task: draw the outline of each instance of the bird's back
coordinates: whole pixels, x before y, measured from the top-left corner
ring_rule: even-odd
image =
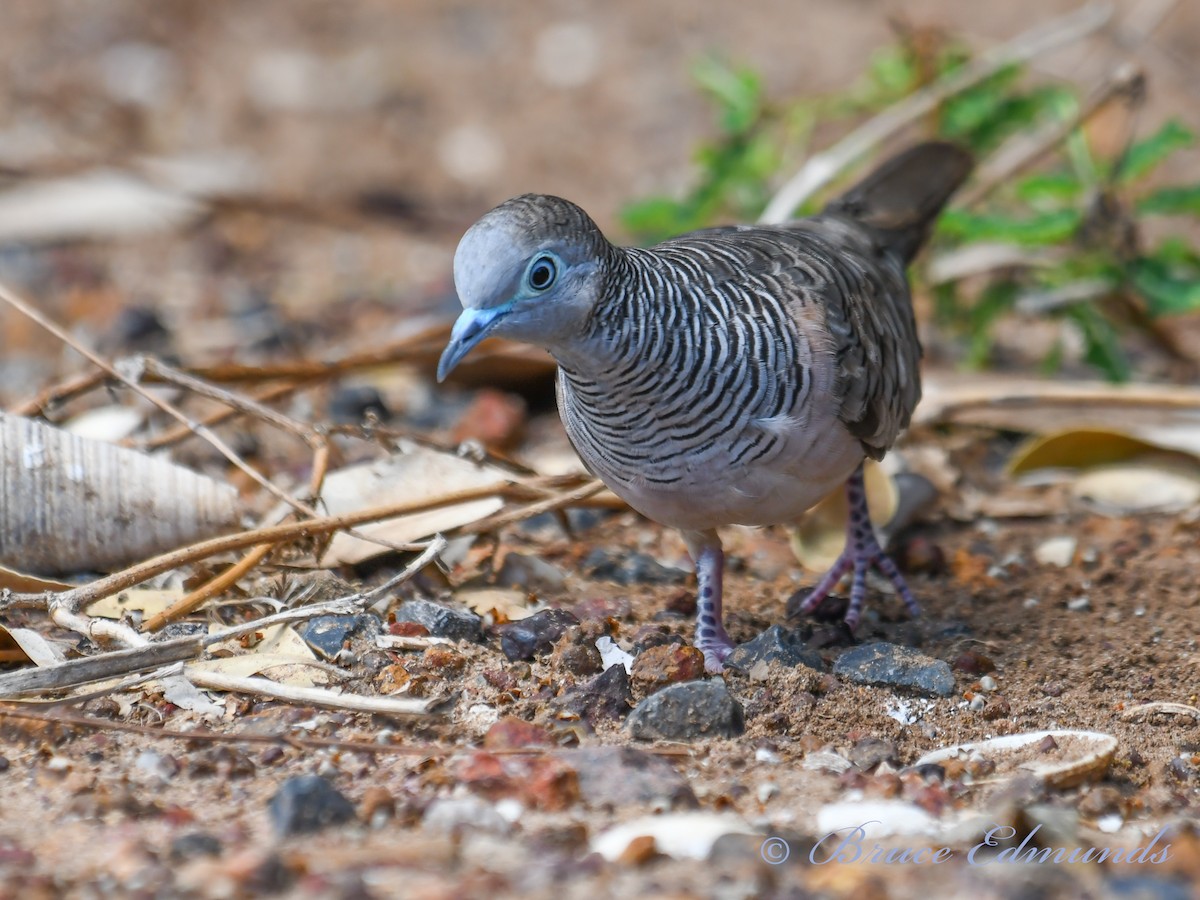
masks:
[[[741,226],[693,232],[647,250],[625,249],[614,256],[606,291],[593,310],[585,339],[595,350],[596,365],[563,365],[559,398],[566,427],[583,460],[634,507],[667,524],[691,530],[732,523],[760,524],[791,519],[843,480],[866,454],[880,458],[907,424],[920,395],[918,342],[904,269],[942,204],[967,171],[965,155],[943,144],[920,145],[888,163],[817,217],[775,227]]]

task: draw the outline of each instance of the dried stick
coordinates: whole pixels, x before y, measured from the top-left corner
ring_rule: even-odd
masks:
[[[497,496],[515,499],[527,499],[545,488],[540,484],[503,482],[492,485],[458,491],[419,501],[371,508],[352,513],[282,524],[214,538],[152,558],[121,571],[68,591],[27,595],[0,591],[0,612],[12,605],[45,607],[55,603],[75,610],[185,564],[226,552],[266,543],[274,544],[322,535],[363,524]]]
[[[128,438],[120,442],[128,446],[135,445],[144,450],[150,451],[172,446],[194,435],[195,431],[188,425],[177,424],[157,435],[144,441],[136,441]],[[285,382],[269,386],[255,393],[251,399],[257,404],[263,404],[281,399],[308,386],[312,381],[300,381],[296,382]],[[206,428],[216,427],[242,415],[240,410],[226,406],[216,410],[197,421]]]
[[[233,676],[219,673],[188,670],[185,676],[199,687],[257,695],[293,703],[347,711],[386,715],[427,715],[442,701],[436,700],[402,699],[384,696],[368,696],[337,693],[327,689],[312,687],[308,688],[286,685],[257,676],[247,677]]]
[[[1068,121],[1050,123],[1030,136],[1021,136],[1010,146],[1002,148],[978,168],[973,185],[955,198],[955,208],[967,208],[977,203],[992,193],[1001,184],[1008,183],[1013,176],[1034,164],[1102,110],[1113,100],[1119,97],[1135,103],[1143,94],[1145,76],[1140,68],[1130,63],[1117,68],[1109,77],[1084,103],[1080,110]]]
[[[289,734],[267,734],[255,732],[222,733],[204,729],[182,730],[162,728],[115,720],[101,719],[89,716],[0,706],[0,717],[44,722],[57,725],[136,734],[151,738],[197,743],[234,743],[275,746],[283,744],[302,750],[322,750],[329,749],[373,755],[399,755],[438,758],[465,752],[471,748],[460,746],[446,747],[428,744],[396,744],[317,737],[300,737]],[[546,747],[492,748],[488,753],[508,756],[541,755],[550,752],[567,756],[573,751],[553,751]],[[646,746],[642,752],[671,757],[691,757],[694,750],[685,746]]]
[[[934,109],[946,99],[976,84],[1009,65],[1024,62],[1055,48],[1079,40],[1104,26],[1111,18],[1114,10],[1111,2],[1092,2],[1047,24],[1030,29],[1008,42],[983,53],[962,69],[910,95],[857,128],[829,149],[812,157],[771,199],[759,221],[766,224],[776,224],[787,221],[798,207],[845,169],[912,122]]]
[[[159,409],[182,423],[188,424],[233,465],[282,502],[309,515],[317,515],[314,511],[279,488],[247,463],[215,434],[202,426],[190,423],[187,417],[172,404],[148,390],[135,379],[124,374],[101,357],[74,340],[63,328],[4,285],[0,285],[0,299],[27,317],[81,355],[112,378],[124,384]]]

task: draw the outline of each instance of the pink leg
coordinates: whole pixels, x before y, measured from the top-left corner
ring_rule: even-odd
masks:
[[[723,663],[734,647],[723,625],[723,570],[724,556],[719,537],[713,532],[699,533],[685,533],[684,537],[695,564],[698,587],[696,636],[695,645],[704,655],[707,671],[714,674],[723,671]]]
[[[847,572],[853,571],[849,608],[845,617],[846,624],[853,630],[857,626],[864,606],[866,586],[866,574],[868,567],[873,566],[892,582],[912,615],[919,615],[919,606],[898,569],[878,544],[871,524],[863,480],[863,471],[861,465],[848,480],[846,485],[849,508],[846,547],[832,567],[820,580],[801,606],[801,612],[811,613],[833,589]]]

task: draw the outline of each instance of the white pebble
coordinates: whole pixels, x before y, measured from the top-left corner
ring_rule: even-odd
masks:
[[[982,691],[989,692],[995,691],[997,687],[997,682],[991,675],[984,675],[980,680],[980,686]]]
[[[1068,601],[1067,608],[1072,611],[1087,611],[1091,609],[1090,598],[1086,595],[1082,595]]]
[[[1069,566],[1073,560],[1077,544],[1077,538],[1068,535],[1052,538],[1045,541],[1034,550],[1034,558],[1043,565],[1052,565],[1062,568]]]

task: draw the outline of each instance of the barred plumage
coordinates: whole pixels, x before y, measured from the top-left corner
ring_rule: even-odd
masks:
[[[583,210],[563,199],[528,194],[506,202],[481,219],[464,238],[455,259],[455,278],[465,311],[438,370],[442,376],[485,335],[495,334],[538,343],[560,362],[559,404],[566,430],[585,464],[640,513],[683,531],[701,581],[699,642],[715,671],[730,647],[720,623],[720,544],[715,528],[728,524],[762,525],[790,521],[849,477],[852,500],[863,456],[881,458],[907,424],[920,395],[918,342],[904,270],[940,207],[969,171],[969,158],[948,144],[924,144],[896,157],[816,217],[773,227],[738,226],[694,232],[647,249],[613,247]],[[856,573],[848,622],[857,621],[868,562],[899,578],[858,517],[841,565]]]

